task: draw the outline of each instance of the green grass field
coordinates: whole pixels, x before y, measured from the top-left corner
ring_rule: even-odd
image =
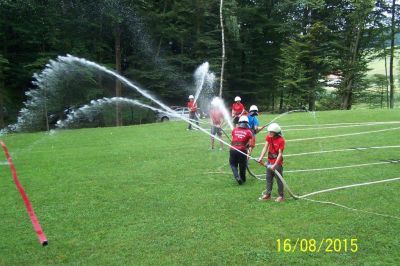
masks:
[[[228,151],[209,151],[209,137],[199,131],[185,131],[186,124],[181,121],[137,126],[58,131],[52,134],[40,133],[7,135],[2,138],[10,150],[19,178],[29,197],[49,241],[47,248],[40,246],[20,196],[12,180],[9,168],[3,155],[0,180],[0,265],[47,265],[51,264],[112,265],[130,264],[141,265],[266,265],[335,265],[357,265],[398,264],[400,260],[400,200],[399,195],[400,181],[359,187],[311,196],[310,199],[335,202],[358,210],[350,210],[335,206],[302,200],[292,200],[288,194],[285,203],[261,202],[257,199],[265,188],[264,182],[249,176],[246,185],[238,186],[233,180],[228,163]],[[319,190],[352,184],[400,177],[400,164],[377,164],[348,168],[307,172],[288,172],[295,170],[346,166],[382,162],[389,159],[400,159],[400,148],[372,149],[290,156],[299,153],[363,147],[399,146],[400,123],[367,125],[336,125],[340,123],[400,121],[400,110],[318,111],[315,117],[307,113],[290,114],[277,120],[283,127],[287,141],[284,177],[293,191],[300,195]],[[323,245],[319,252],[301,251],[300,244],[294,249],[296,239],[314,239]],[[292,241],[292,252],[278,251],[277,239]],[[326,238],[340,239],[342,246],[335,251],[327,246]],[[357,253],[350,250],[350,239],[357,239]],[[251,169],[260,174],[265,170],[254,163],[250,163]],[[264,123],[271,120],[274,116],[264,115],[259,118]],[[264,131],[258,135],[257,143],[262,143],[265,136]],[[253,155],[258,156],[262,147],[258,145]],[[348,241],[347,251],[344,250],[344,240]],[[363,132],[367,134],[336,136]],[[298,140],[315,137],[319,139]]]

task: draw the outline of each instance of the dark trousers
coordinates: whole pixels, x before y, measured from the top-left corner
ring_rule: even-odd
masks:
[[[196,116],[196,112],[190,112],[189,114],[189,118],[191,121],[192,123],[194,119],[195,121],[196,119],[196,126],[197,125],[199,125],[199,122],[197,122],[198,121],[198,117]],[[189,123],[188,125],[188,129],[192,129],[192,124]]]
[[[241,153],[236,150],[230,150],[230,156],[229,161],[234,177],[239,184],[243,184],[246,180],[246,172],[247,160],[247,156]]]
[[[278,178],[280,177],[276,176],[275,172],[273,171],[269,168],[267,168],[266,173],[266,190],[267,188],[266,194],[271,195],[273,184],[273,178],[275,177],[278,187],[278,192],[279,196],[284,196],[284,187],[282,181]],[[281,175],[282,177],[283,175],[283,166],[278,164],[275,168]]]

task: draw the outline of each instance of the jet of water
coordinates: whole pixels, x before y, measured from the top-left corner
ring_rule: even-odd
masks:
[[[120,97],[114,97],[112,98],[104,98],[90,101],[90,105],[85,105],[76,110],[74,110],[69,114],[65,120],[58,120],[56,124],[57,128],[67,128],[83,118],[89,118],[93,117],[100,112],[104,106],[109,105],[115,105],[116,103],[129,105],[142,107],[158,112],[164,113],[170,116],[173,116],[178,118],[182,118],[182,116],[175,112],[168,112],[140,102],[141,101]]]
[[[133,89],[140,93],[143,96],[157,104],[165,110],[169,112],[174,113],[174,111],[160,101],[156,99],[156,98],[146,91],[133,84],[133,83],[124,77],[117,73],[105,67],[98,64],[85,59],[76,57],[69,55],[65,56],[67,57],[61,56],[59,56],[58,59],[59,61],[72,62],[76,62],[86,66],[94,68],[109,74],[115,77],[119,80],[125,84],[131,89]]]
[[[207,78],[209,70],[209,63],[207,62],[205,62],[197,68],[194,74],[196,88],[196,92],[194,97],[194,101],[196,102],[202,90],[203,90],[204,84],[208,79]]]
[[[224,119],[231,129],[232,131],[233,129],[233,125],[231,119],[231,118],[227,109],[222,99],[218,97],[214,97],[212,101],[211,100],[211,105],[217,107],[222,113],[224,117]]]
[[[172,115],[176,113],[167,106],[146,91],[140,88],[124,77],[113,71],[105,67],[84,59],[68,55],[66,56],[60,56],[55,60],[50,60],[45,69],[39,74],[34,74],[35,81],[33,82],[38,88],[30,90],[26,92],[27,100],[24,104],[26,106],[20,110],[19,115],[15,124],[9,126],[8,130],[16,132],[27,130],[39,130],[43,129],[43,121],[48,118],[49,113],[52,109],[48,105],[53,104],[50,99],[60,104],[63,90],[67,89],[64,77],[68,76],[70,81],[72,76],[74,80],[80,80],[84,74],[89,68],[113,76],[128,86],[127,87],[136,91],[159,106]],[[56,109],[60,107],[59,105]]]

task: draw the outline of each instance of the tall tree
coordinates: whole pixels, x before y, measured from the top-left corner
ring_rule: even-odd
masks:
[[[219,97],[222,98],[223,86],[224,75],[225,57],[225,36],[224,32],[223,13],[223,0],[221,0],[220,3],[220,18],[221,36],[221,47],[222,49],[221,62],[220,82]]]
[[[3,56],[0,52],[0,128],[2,128],[5,126],[5,122],[4,119],[6,111],[5,102],[5,97],[7,93],[7,91],[5,85],[5,73],[8,68],[8,65],[9,63],[7,59],[3,57]]]
[[[391,34],[390,41],[391,39],[390,52],[389,75],[390,93],[389,101],[391,103],[389,104],[390,108],[394,108],[394,92],[395,88],[394,81],[393,67],[394,57],[395,43],[396,23],[395,19],[396,15],[396,1],[392,0],[391,13]]]
[[[360,81],[363,77],[367,69],[366,55],[367,56],[368,41],[366,37],[366,28],[372,20],[371,16],[374,5],[374,0],[362,1],[351,0],[345,3],[341,12],[344,20],[342,25],[343,29],[339,29],[343,36],[339,38],[340,42],[338,43],[341,47],[338,55],[341,59],[341,64],[342,80],[339,91],[341,98],[341,109],[351,109],[353,103],[355,90],[357,89]]]
[[[121,29],[119,24],[116,24],[114,29],[115,47],[114,46],[115,52],[115,67],[116,71],[118,74],[122,74],[121,53]],[[116,106],[116,125],[118,126],[122,126],[122,116],[121,107],[119,103],[117,101]],[[121,82],[117,79],[116,78],[115,91],[115,96],[117,97],[121,97],[122,86]]]
[[[330,32],[325,24],[323,11],[324,7],[323,2],[319,1],[298,1],[294,3],[287,3],[280,8],[290,16],[285,20],[289,20],[297,15],[298,19],[289,27],[281,26],[288,34],[288,44],[284,44],[281,49],[280,68],[279,66],[280,74],[276,76],[280,85],[280,108],[283,108],[284,102],[292,107],[307,106],[309,110],[314,110],[316,100],[322,89],[321,81],[331,68],[331,62],[327,59],[331,50],[329,38]]]

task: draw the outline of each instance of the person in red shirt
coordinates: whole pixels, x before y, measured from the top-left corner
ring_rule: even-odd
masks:
[[[253,137],[252,131],[248,128],[248,120],[247,116],[241,116],[239,119],[239,126],[233,129],[232,133],[232,137],[229,162],[235,179],[241,186],[246,180],[246,175],[247,157],[248,147]],[[237,172],[239,167],[239,173]]]
[[[210,118],[212,123],[211,132],[211,149],[214,149],[214,140],[215,140],[214,136],[217,135],[221,140],[222,136],[222,128],[223,118],[223,114],[219,108],[217,106],[211,105],[210,114]],[[220,150],[224,149],[223,148],[223,143],[224,142],[220,141],[220,146],[221,144]]]
[[[285,140],[282,136],[281,130],[280,126],[276,123],[272,123],[267,127],[268,133],[266,137],[266,141],[263,149],[258,160],[260,162],[262,162],[263,158],[268,150],[268,160],[266,174],[266,191],[264,195],[259,199],[267,201],[271,199],[271,195],[274,175],[277,182],[278,187],[278,191],[279,197],[274,201],[280,202],[284,201],[284,187],[282,182],[279,178],[275,173],[275,170],[279,172],[282,177],[283,175],[283,153],[285,146]]]
[[[189,118],[192,122],[195,121],[196,121],[196,125],[199,125],[198,120],[198,118],[196,114],[197,112],[197,104],[194,100],[194,96],[192,95],[188,96],[189,100],[187,103],[187,106],[189,110]],[[187,130],[192,130],[192,125],[189,123]]]
[[[233,123],[236,127],[237,126],[239,119],[244,113],[245,112],[245,108],[243,104],[241,102],[241,98],[238,96],[236,96],[234,100],[235,101],[232,105],[232,113]]]

